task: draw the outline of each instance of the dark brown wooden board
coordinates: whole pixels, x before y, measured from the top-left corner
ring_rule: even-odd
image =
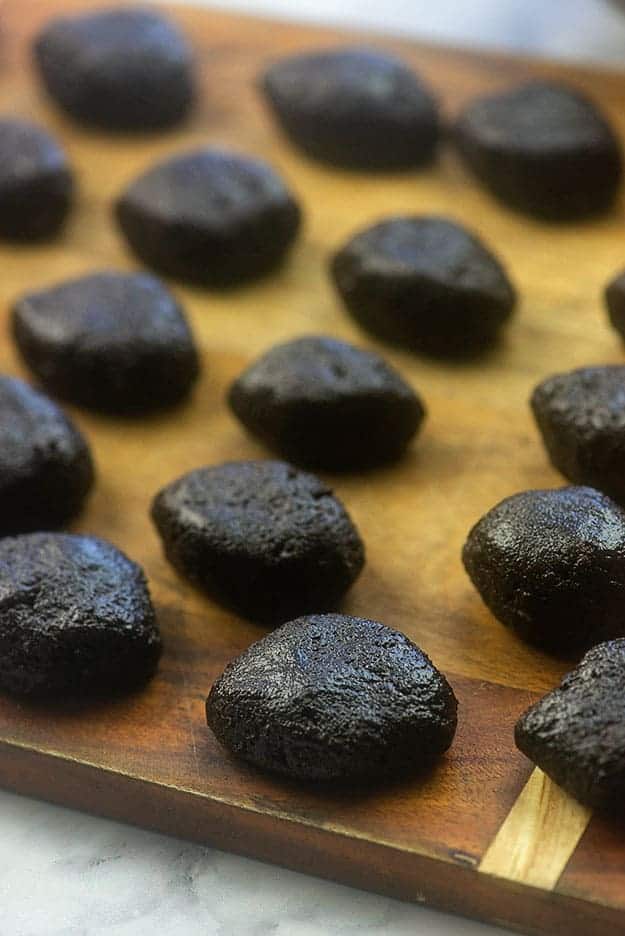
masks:
[[[75,128],[48,103],[29,65],[29,39],[49,16],[85,3],[5,0],[1,8],[0,110],[41,120],[62,138],[79,172],[80,196],[64,236],[47,247],[0,247],[1,369],[25,377],[8,335],[8,306],[21,292],[101,267],[134,267],[111,218],[110,201],[134,175],[162,155],[205,143],[229,146],[270,159],[284,174],[304,202],[307,225],[284,271],[244,290],[217,293],[172,286],[188,309],[203,355],[204,373],[190,404],[151,420],[112,420],[72,411],[93,444],[98,468],[98,487],[74,529],[106,536],[146,567],[167,647],[158,676],[144,692],[115,703],[54,709],[0,699],[0,783],[16,790],[383,892],[461,912],[537,934],[625,933],[625,847],[623,834],[581,811],[514,750],[513,722],[532,699],[558,681],[564,667],[522,644],[487,613],[465,576],[458,556],[468,528],[498,499],[517,490],[562,483],[546,460],[526,405],[534,382],[555,370],[591,363],[623,361],[623,348],[607,323],[601,300],[603,284],[625,261],[625,219],[622,203],[611,216],[593,223],[558,227],[536,223],[501,208],[474,184],[446,147],[432,169],[398,175],[353,174],[325,169],[298,156],[274,127],[255,89],[255,78],[267,62],[297,50],[349,41],[355,38],[323,29],[274,23],[179,7],[171,11],[198,47],[203,100],[187,127],[158,137],[114,137]],[[397,466],[362,475],[332,477],[331,482],[362,530],[369,551],[367,568],[345,603],[345,611],[375,617],[408,633],[449,676],[460,700],[460,725],[454,747],[432,776],[367,794],[329,794],[267,777],[229,759],[205,727],[203,705],[209,687],[226,662],[264,632],[211,603],[179,578],[163,559],[147,510],[157,488],[196,465],[266,454],[238,426],[223,404],[228,383],[252,357],[275,341],[302,333],[327,332],[376,348],[344,315],[326,277],[327,256],[355,229],[393,212],[442,213],[476,228],[504,259],[523,299],[502,345],[480,362],[451,366],[392,350],[386,352],[428,401],[428,424],[411,453]],[[599,100],[625,139],[625,76],[366,37],[365,41],[402,52],[433,84],[448,115],[472,95],[537,73],[567,79]]]

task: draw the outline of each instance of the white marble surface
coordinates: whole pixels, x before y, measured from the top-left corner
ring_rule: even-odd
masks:
[[[161,936],[316,936],[504,936],[500,930],[324,882],[270,866],[5,793],[0,793],[0,936],[140,936],[154,932]],[[364,0],[221,0],[221,6],[246,11],[354,24],[456,42],[504,46],[548,55],[620,63],[625,60],[625,20],[610,5],[590,0],[388,0],[378,4]]]
[[[210,849],[4,793],[0,797],[0,935],[7,936],[142,936],[149,933],[165,936],[347,936],[504,936],[504,932],[400,902],[386,899]]]
[[[619,3],[606,0],[375,0],[243,0],[195,0],[196,5],[202,3],[248,13],[336,24],[429,38],[437,41],[478,46],[494,46],[553,57],[625,64],[625,17],[617,10]]]

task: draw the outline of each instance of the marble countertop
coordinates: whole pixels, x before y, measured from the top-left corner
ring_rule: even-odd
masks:
[[[162,936],[360,936],[506,936],[504,931],[331,883],[208,848],[2,792],[0,796],[0,935],[5,936],[141,936],[154,933]]]
[[[480,0],[387,0],[383,3],[369,3],[364,0],[169,0],[169,2],[193,2],[251,14],[356,27],[462,45],[497,47],[519,52],[579,61],[593,61],[617,66],[625,64],[625,1],[621,0],[624,14],[619,13],[617,0]]]
[[[12,795],[0,791],[0,936],[141,936],[155,931],[161,936],[318,936],[325,934],[357,936],[503,936],[504,931],[401,902],[379,897],[196,845]],[[360,26],[454,42],[497,46],[567,58],[619,64],[625,59],[625,19],[610,4],[586,0],[471,0],[437,0],[433,5],[413,0],[387,0],[383,5],[350,0],[221,0],[220,6],[250,12]]]

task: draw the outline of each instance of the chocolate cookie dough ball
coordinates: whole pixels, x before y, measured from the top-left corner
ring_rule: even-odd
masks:
[[[278,62],[268,69],[262,78],[262,88],[271,109],[287,135],[302,151],[316,159],[341,167],[366,170],[403,169],[431,162],[439,137],[439,121],[436,103],[429,89],[405,63],[389,54],[364,48],[343,48],[298,55]]]
[[[18,242],[47,240],[57,234],[65,221],[71,205],[74,184],[72,171],[66,155],[54,138],[43,129],[22,120],[5,118],[0,120],[0,238]]]
[[[455,137],[459,152],[476,177],[499,199],[514,209],[548,220],[572,220],[605,212],[612,206],[621,180],[621,148],[612,128],[593,103],[581,94],[563,85],[534,81],[508,91],[479,98],[468,105],[457,120]]]
[[[303,617],[286,624],[254,644],[230,664],[212,688],[206,704],[207,721],[219,741],[234,754],[260,768],[301,780],[354,782],[396,778],[405,771],[420,771],[434,763],[449,747],[455,735],[457,702],[450,685],[425,654],[405,636],[376,621],[333,614]]]
[[[264,162],[234,153],[206,148],[172,158],[153,167],[132,183],[118,200],[115,209],[118,222],[131,248],[142,262],[167,275],[194,283],[215,286],[231,286],[256,278],[276,268],[282,261],[300,226],[299,206],[278,175]]]
[[[7,376],[0,376],[0,535],[55,528],[68,523],[80,510],[93,483],[94,471],[89,447],[85,439],[71,421],[56,404],[21,381]]]
[[[153,501],[152,517],[162,540],[166,556],[178,570],[224,604],[248,617],[275,626],[297,614],[334,608],[358,576],[364,564],[364,547],[357,530],[341,503],[321,480],[280,461],[236,462],[194,470],[164,488]]]
[[[0,539],[0,688],[12,693],[59,697],[116,692],[142,684],[155,670],[162,646],[143,571],[111,544],[95,537],[48,533],[35,533]]]
[[[565,676],[560,686],[533,705],[518,721],[514,732],[518,748],[555,782],[582,803],[592,808],[623,816],[625,809],[625,722],[622,716],[625,706],[625,640],[620,639],[600,644],[588,652],[577,668]]]
[[[160,282],[152,276],[140,273],[130,274],[107,271],[93,274],[27,295],[17,301],[12,310],[13,332],[24,360],[45,387],[53,393],[86,407],[113,413],[134,413],[155,410],[178,402],[188,393],[199,371],[198,357],[193,338],[181,307]]]
[[[182,120],[189,110],[194,98],[193,58],[189,45],[174,25],[157,12],[133,8],[118,8],[61,17],[48,24],[34,41],[34,58],[42,80],[50,96],[69,116],[80,123],[113,131],[134,131],[153,130],[171,126]]]
[[[552,464],[568,479],[576,483],[588,484],[605,492],[621,503],[625,503],[625,366],[603,366],[585,368],[553,376],[538,385],[531,396],[531,407]]]
[[[623,340],[625,340],[625,269],[620,274],[613,278],[608,284],[605,290],[605,299],[608,311],[609,320],[614,329],[618,332]]]
[[[392,217],[360,232],[336,253],[331,263],[331,272],[336,286],[349,312],[361,326],[379,338],[419,351],[436,355],[465,355],[481,350],[492,343],[511,314],[515,301],[515,292],[500,262],[475,235],[457,224],[440,217]]]
[[[487,606],[498,619],[525,640],[548,651],[562,655],[575,654],[607,638],[625,636],[625,512],[607,496],[589,487],[569,487],[556,490],[531,490],[508,497],[488,512],[470,531],[462,556],[467,573]]]
[[[275,346],[248,367],[231,386],[228,397],[232,410],[246,427],[268,445],[292,461],[330,470],[366,467],[394,460],[401,456],[419,428],[426,413],[420,399],[399,374],[376,353],[359,349],[345,342],[322,336],[309,336]]]

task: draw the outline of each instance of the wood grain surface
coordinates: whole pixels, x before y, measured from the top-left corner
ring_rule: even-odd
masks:
[[[29,41],[52,14],[86,4],[6,0],[0,7],[0,110],[40,120],[64,141],[79,174],[79,198],[64,236],[46,247],[0,247],[1,369],[27,377],[9,340],[7,308],[21,292],[103,267],[134,268],[111,217],[111,201],[129,180],[159,157],[203,143],[230,146],[268,159],[278,167],[301,198],[307,216],[303,233],[283,271],[251,287],[219,294],[172,285],[188,312],[202,352],[203,374],[191,402],[167,414],[145,420],[114,420],[71,411],[94,445],[98,485],[75,529],[106,536],[147,570],[167,648],[158,675],[144,692],[110,704],[42,707],[0,698],[0,783],[21,791],[416,901],[427,902],[538,934],[625,933],[625,833],[579,809],[514,749],[512,727],[530,701],[557,682],[565,666],[522,644],[487,613],[462,570],[459,553],[468,529],[496,500],[524,488],[559,485],[562,479],[548,466],[526,403],[534,383],[557,369],[624,360],[623,347],[608,326],[600,295],[607,279],[625,264],[625,215],[622,204],[600,222],[549,227],[505,210],[475,185],[445,146],[436,165],[425,171],[395,175],[352,174],[323,168],[296,154],[273,126],[254,85],[265,63],[293,51],[350,40],[335,32],[176,7],[171,11],[198,47],[202,100],[186,127],[160,136],[112,137],[71,126],[46,100],[29,65]],[[218,607],[180,579],[164,560],[147,514],[151,497],[164,484],[197,465],[266,455],[238,426],[223,403],[228,384],[250,359],[277,340],[305,333],[328,333],[380,349],[345,316],[327,278],[327,256],[354,230],[391,213],[442,213],[475,228],[504,260],[522,298],[501,346],[479,361],[449,366],[387,348],[386,353],[422,394],[428,406],[428,423],[414,448],[399,465],[370,473],[329,478],[361,529],[368,549],[367,568],[345,602],[344,611],[374,617],[408,633],[451,679],[461,704],[458,737],[447,757],[429,777],[372,792],[332,795],[265,776],[228,758],[205,727],[203,705],[209,687],[226,662],[264,632]],[[558,76],[596,97],[625,139],[625,76],[381,40],[378,45],[400,51],[432,82],[448,115],[476,92],[503,87],[532,74]]]

